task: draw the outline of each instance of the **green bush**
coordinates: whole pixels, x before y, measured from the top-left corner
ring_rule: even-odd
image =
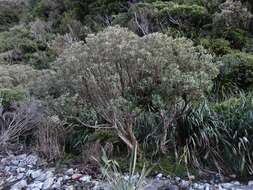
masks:
[[[168,20],[170,15],[174,20],[176,20],[182,23],[178,23],[183,25],[181,26],[183,27],[196,27],[197,30],[197,28],[202,26],[211,22],[210,16],[208,13],[207,9],[203,6],[202,6],[195,4],[180,4],[172,2],[165,2],[161,3],[159,2],[154,4],[155,7],[159,9],[159,16],[164,18],[168,18]]]
[[[13,89],[2,88],[1,90],[0,88],[0,98],[1,102],[0,100],[1,105],[5,108],[8,108],[11,104],[15,102],[19,102],[24,100],[26,96],[24,91]]]
[[[40,69],[49,68],[49,64],[47,64],[55,59],[55,55],[53,51],[48,47],[48,41],[52,39],[52,35],[44,35],[45,38],[41,38],[37,37],[33,34],[29,28],[21,27],[16,27],[16,28],[0,33],[0,42],[1,40],[0,48],[0,52],[15,51],[19,52],[19,56],[18,58],[14,58],[10,57],[12,63],[19,63],[30,64],[36,68]]]
[[[223,102],[212,105],[211,103],[205,102],[199,105],[191,107],[189,111],[183,117],[178,120],[179,130],[177,133],[177,145],[179,153],[178,153],[182,160],[188,164],[192,164],[198,167],[204,168],[208,167],[213,169],[216,168],[217,170],[226,174],[234,173],[238,175],[250,175],[252,170],[252,159],[253,157],[252,152],[253,148],[252,143],[253,127],[252,129],[253,116],[253,102],[252,95],[244,96],[246,95],[241,95],[237,98],[232,98]]]
[[[15,5],[15,4],[10,2],[10,3],[5,2],[0,4],[0,32],[7,30],[8,30],[8,28],[13,26],[19,22],[20,18],[21,14],[22,16],[22,11],[23,7],[20,5]]]
[[[246,95],[242,95],[238,98],[233,98],[219,104],[215,106],[215,109],[219,115],[219,119],[223,121],[225,126],[228,133],[224,138],[227,142],[227,146],[220,149],[223,150],[221,154],[224,160],[224,165],[233,172],[237,173],[241,175],[249,175],[252,170],[252,154],[253,148],[252,143],[253,127],[252,129],[253,123],[253,100],[252,95],[244,96]]]
[[[229,30],[231,30],[239,28],[250,32],[252,29],[251,23],[252,17],[251,12],[245,7],[241,1],[233,1],[227,0],[219,5],[219,9],[213,16],[213,26],[214,34],[221,36],[223,35],[224,31]]]
[[[47,70],[41,71],[36,70],[29,66],[25,65],[0,65],[0,88],[11,88],[18,87],[25,88],[29,86],[35,79],[42,75],[44,75],[49,72],[51,72]]]
[[[126,29],[117,27],[110,27],[96,35],[89,35],[86,39],[86,44],[81,42],[74,44],[69,48],[60,56],[55,65],[60,81],[78,94],[82,101],[87,103],[93,107],[103,123],[110,125],[114,123],[121,129],[115,128],[119,136],[130,148],[136,139],[132,131],[135,125],[132,120],[138,112],[152,108],[158,112],[164,109],[169,112],[176,106],[178,102],[186,100],[189,101],[193,99],[201,97],[212,85],[211,79],[217,75],[217,64],[213,61],[213,57],[209,54],[200,46],[194,47],[193,42],[184,38],[178,38],[174,39],[162,34],[156,33],[145,36],[141,38]],[[123,134],[129,133],[128,138]],[[117,117],[116,121],[112,118]]]
[[[222,38],[217,39],[207,38],[202,38],[204,39],[200,39],[200,42],[206,49],[210,49],[211,52],[215,53],[215,54],[220,56],[231,53],[232,51],[232,49],[230,47],[230,42]]]
[[[219,99],[223,99],[239,92],[240,91],[245,91],[247,92],[252,90],[253,78],[253,57],[251,54],[243,53],[236,53],[232,54],[224,55],[220,60],[224,63],[218,76],[214,81],[215,85],[214,86],[214,95]]]

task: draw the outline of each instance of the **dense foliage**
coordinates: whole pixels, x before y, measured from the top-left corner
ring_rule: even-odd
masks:
[[[120,159],[136,147],[137,158],[148,161],[159,160],[165,171],[170,171],[170,162],[188,167],[206,168],[229,174],[247,175],[252,174],[252,148],[252,128],[253,48],[253,3],[249,0],[84,0],[18,0],[14,1],[0,0],[0,135],[4,137],[0,144],[0,148],[20,144],[33,146],[37,151],[50,160],[65,158],[67,154],[81,157],[84,164],[94,164],[92,157],[101,157],[101,147],[110,156]],[[32,122],[13,126],[16,115],[21,118],[29,118]],[[6,115],[12,115],[13,122],[6,121]],[[37,100],[32,103],[30,99]]]

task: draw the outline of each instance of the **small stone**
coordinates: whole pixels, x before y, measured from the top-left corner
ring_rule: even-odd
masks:
[[[63,180],[65,180],[65,181],[70,179],[72,178],[66,175],[64,177],[63,175]]]
[[[25,174],[23,173],[19,173],[16,178],[19,180],[23,178]]]
[[[39,181],[34,181],[34,182],[28,185],[28,189],[29,188],[33,190],[34,189],[41,189],[43,187],[43,183]]]
[[[42,171],[41,170],[37,170],[33,172],[32,171],[31,176],[34,180],[35,179],[42,175]]]
[[[163,175],[164,174],[160,173],[155,177],[160,178],[164,177],[163,176]]]
[[[240,185],[240,182],[236,181],[230,182],[234,185]]]
[[[5,180],[8,182],[13,182],[17,180],[18,179],[14,176],[12,175]]]
[[[71,186],[67,186],[63,189],[68,190],[75,190],[74,186],[72,184]]]
[[[249,181],[248,184],[249,186],[253,186],[253,181]]]
[[[27,188],[27,181],[26,180],[22,180],[12,186],[11,189],[12,190],[21,190],[25,188],[26,186]]]
[[[179,190],[179,187],[177,185],[167,184],[165,185],[164,185],[158,188],[158,190]],[[151,189],[149,190],[152,190],[157,189],[155,188]]]
[[[20,167],[15,170],[19,173],[25,172],[27,170],[25,168],[21,167]]]
[[[224,183],[220,185],[224,188],[228,188],[227,189],[231,188],[234,184],[230,183]]]
[[[68,169],[65,173],[68,175],[73,175],[74,174],[74,170],[75,169],[72,168]]]
[[[43,189],[48,189],[52,186],[54,182],[54,178],[50,178],[46,179],[46,180],[43,184]]]
[[[26,164],[32,165],[36,165],[38,161],[38,157],[35,155],[31,155],[27,156],[27,157],[25,161]]]
[[[53,184],[52,189],[60,189],[61,188],[61,184],[63,180],[63,177],[59,177],[55,183]]]
[[[230,176],[229,174],[229,177],[235,179],[237,176],[235,174],[231,174]]]
[[[36,179],[40,181],[44,181],[48,179],[53,177],[54,175],[52,171],[48,171],[44,173],[37,177]]]
[[[210,185],[208,184],[206,184],[204,188],[204,190],[210,190]]]
[[[79,179],[79,180],[83,182],[90,182],[91,178],[91,176],[86,175],[84,176]]]
[[[3,169],[8,172],[12,169],[8,166],[7,166]]]
[[[73,180],[77,180],[81,178],[82,176],[82,174],[73,174],[72,177]]]
[[[181,178],[179,177],[175,177],[175,180],[178,184],[180,182]]]
[[[189,177],[188,175],[189,180],[191,181],[195,179],[195,176],[194,175],[190,175]]]
[[[12,159],[11,164],[16,165],[20,164],[19,163],[19,161],[17,160],[13,160]]]
[[[180,189],[186,189],[190,186],[190,182],[185,180],[182,180],[179,184]]]

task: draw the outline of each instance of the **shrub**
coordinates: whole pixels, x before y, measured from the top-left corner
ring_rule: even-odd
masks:
[[[252,171],[252,139],[251,137],[253,132],[252,127],[252,107],[253,103],[251,95],[246,96],[242,94],[236,98],[232,98],[220,103],[212,104],[205,102],[199,105],[191,107],[189,110],[190,111],[177,121],[179,126],[177,132],[177,143],[178,153],[181,159],[187,163],[185,164],[193,164],[198,167],[202,168],[204,167],[215,168],[220,172],[227,174],[234,173],[238,175],[251,175]]]
[[[118,19],[117,20],[113,22],[117,24],[122,24],[122,26],[127,27],[134,32],[142,36],[153,32],[157,32],[159,28],[158,26],[157,17],[157,12],[152,4],[146,3],[139,3],[134,5],[133,5],[129,8],[128,13],[123,13],[116,17]],[[128,15],[125,18],[124,15]],[[119,20],[120,17],[123,20]],[[128,20],[126,23],[126,19]]]
[[[7,30],[8,28],[13,26],[18,23],[20,19],[20,15],[22,15],[23,7],[24,6],[18,3],[14,3],[10,2],[5,1],[7,2],[1,2],[0,7],[0,32],[3,31]]]
[[[109,27],[105,31],[101,32],[96,35],[89,35],[86,39],[86,44],[81,42],[73,45],[62,54],[56,63],[56,68],[59,76],[62,76],[62,80],[68,81],[72,81],[73,87],[84,101],[91,105],[109,128],[116,130],[119,137],[131,148],[137,141],[133,131],[135,125],[134,121],[140,111],[151,107],[160,111],[165,123],[164,130],[165,135],[171,123],[167,118],[167,114],[163,114],[163,110],[170,111],[174,109],[178,102],[185,100],[189,101],[202,95],[212,84],[211,79],[216,76],[217,70],[217,64],[213,62],[213,58],[200,46],[194,47],[192,41],[181,38],[175,39],[159,33],[151,34],[141,38],[125,29],[117,27]]]
[[[216,34],[222,34],[224,30],[224,29],[239,28],[244,29],[250,31],[251,29],[251,24],[252,14],[248,11],[246,7],[244,7],[241,1],[234,1],[228,0],[218,6],[219,7],[221,11],[220,12],[216,12],[213,18],[213,27]]]
[[[215,167],[218,171],[223,171],[227,168],[223,167],[225,161],[222,158],[220,150],[220,146],[228,146],[225,139],[228,134],[227,128],[224,128],[223,124],[216,113],[208,102],[204,101],[205,102],[199,104],[195,106],[189,107],[188,112],[178,119],[177,125],[178,125],[176,132],[176,142],[178,149],[178,154],[181,161],[185,162],[185,165],[192,164],[196,167],[200,168],[207,167]]]
[[[199,30],[198,29],[206,24],[211,23],[210,15],[204,6],[199,5],[195,3],[185,3],[157,1],[153,1],[149,3],[136,3],[130,7],[127,13],[124,12],[115,16],[113,23],[119,24],[124,27],[128,26],[129,29],[140,35],[145,35],[149,33],[160,31],[165,31],[169,27],[174,27],[183,31],[187,31],[191,30],[193,33]]]
[[[3,107],[3,108],[7,109],[15,102],[19,102],[24,100],[26,96],[24,91],[20,90],[12,89],[2,88],[4,89],[0,89],[0,95],[1,103]]]
[[[65,130],[61,123],[59,119],[54,119],[54,117],[47,117],[49,118],[44,117],[41,122],[39,126],[38,124],[37,130],[35,130],[35,134],[36,144],[35,142],[36,149],[39,153],[49,161],[55,161],[62,158],[64,155],[64,148],[65,142],[64,142],[66,137],[65,134]]]
[[[252,89],[253,69],[253,58],[250,54],[244,53],[236,53],[232,54],[224,55],[221,59],[221,60],[224,64],[221,68],[221,69],[220,73],[215,81],[214,89],[214,93],[218,99],[224,99],[225,97],[229,97],[234,94],[237,94],[239,90],[240,91],[249,91]]]
[[[234,29],[236,30],[229,31],[227,35],[227,38],[231,43],[234,48],[241,49],[245,46],[247,38],[246,36],[246,32],[240,29]]]
[[[221,56],[226,54],[231,53],[232,49],[231,50],[229,41],[226,40],[222,38],[217,39],[203,38],[205,39],[201,39],[200,42],[204,47],[211,50],[211,52],[216,53],[214,54],[219,55]]]
[[[160,20],[164,20],[169,23],[173,26],[173,25],[180,28],[178,29],[182,29],[186,31],[191,30],[195,31],[206,24],[211,23],[211,18],[206,8],[203,6],[193,3],[180,4],[175,2],[159,2],[159,1],[154,3],[154,5],[159,11],[158,16]]]
[[[38,77],[45,74],[50,71],[44,70],[46,71],[38,71],[33,69],[32,67],[23,65],[0,65],[0,88],[7,88],[22,87],[26,87]]]
[[[21,136],[31,134],[32,130],[36,128],[39,124],[41,120],[41,116],[38,105],[34,102],[27,102],[17,105],[13,105],[11,111],[5,111],[1,105],[0,122],[0,146],[3,148],[8,148],[8,145],[13,144],[18,144]]]
[[[0,48],[0,52],[9,52],[7,56],[4,56],[4,59],[8,61],[9,59],[10,63],[19,63],[30,64],[36,68],[38,69],[42,69],[49,68],[49,64],[48,63],[54,60],[55,56],[54,52],[50,49],[47,43],[49,41],[52,39],[52,35],[43,34],[43,38],[40,36],[38,36],[31,32],[29,28],[27,28],[20,26],[22,27],[17,27],[5,32],[0,33],[0,42],[1,40]]]
[[[220,155],[222,155],[226,167],[233,172],[242,175],[248,175],[252,173],[252,148],[253,150],[252,143],[252,138],[253,133],[252,124],[253,120],[252,116],[253,110],[253,102],[252,95],[244,96],[246,95],[242,95],[237,98],[233,98],[221,103],[216,105],[215,109],[219,115],[219,119],[223,121],[225,126],[228,133],[224,138],[231,146],[227,146],[219,150],[223,150]]]

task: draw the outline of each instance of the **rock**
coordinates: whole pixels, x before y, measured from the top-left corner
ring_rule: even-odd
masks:
[[[21,190],[27,187],[27,181],[26,180],[22,180],[18,182],[11,187],[11,190]]]
[[[220,185],[223,186],[221,187],[228,189],[234,186],[234,184],[228,183],[224,183]]]
[[[40,169],[32,172],[31,171],[31,176],[34,180],[35,179],[42,175],[42,170]]]
[[[144,190],[153,190],[158,189],[154,186],[152,185],[148,185],[146,186],[145,186]]]
[[[189,185],[190,187],[190,182],[185,180],[182,180],[179,184],[180,189],[184,190],[188,189]]]
[[[82,174],[73,174],[71,178],[74,180],[79,180],[82,176]]]
[[[53,177],[54,175],[52,171],[46,171],[46,172],[41,174],[41,175],[36,178],[38,180],[43,182],[44,181]]]
[[[19,180],[21,179],[26,175],[24,173],[20,173],[15,177]]]
[[[52,186],[54,182],[54,178],[51,177],[47,179],[46,180],[43,184],[43,189],[48,189]]]
[[[181,178],[179,177],[175,177],[175,180],[178,184],[180,182]]]
[[[157,189],[160,190],[179,190],[179,187],[177,185],[167,184],[169,185],[165,185]]]
[[[190,175],[189,177],[188,175],[188,179],[191,181],[195,179],[195,176],[194,175]]]
[[[17,178],[13,175],[12,175],[5,180],[8,182],[13,182],[17,180]]]
[[[210,185],[208,184],[206,184],[204,188],[204,190],[210,190]]]
[[[66,175],[64,177],[63,175],[63,180],[65,180],[65,181],[70,179],[72,178]]]
[[[240,185],[240,182],[236,181],[230,182],[234,185]]]
[[[43,183],[39,181],[34,181],[34,182],[28,185],[28,188],[32,190],[35,189],[41,189],[43,187]]]
[[[26,169],[22,167],[19,167],[16,169],[17,173],[21,173],[26,171]]]
[[[71,186],[67,186],[63,189],[68,190],[75,190],[75,188],[72,184]]]
[[[253,186],[253,181],[249,181],[248,184],[248,186]]]
[[[59,177],[56,182],[52,185],[52,189],[60,189],[62,184],[63,178],[64,177]]]
[[[160,178],[164,177],[163,176],[163,175],[164,174],[160,173],[155,177]]]
[[[24,160],[24,164],[29,165],[36,165],[38,161],[38,157],[35,155],[31,155],[27,156],[28,157]]]
[[[235,179],[237,176],[234,174],[229,175],[230,178]]]
[[[91,178],[91,176],[86,175],[84,176],[79,179],[79,180],[83,182],[90,182]]]
[[[73,175],[74,174],[74,170],[75,169],[72,168],[68,169],[65,173],[68,175]]]

